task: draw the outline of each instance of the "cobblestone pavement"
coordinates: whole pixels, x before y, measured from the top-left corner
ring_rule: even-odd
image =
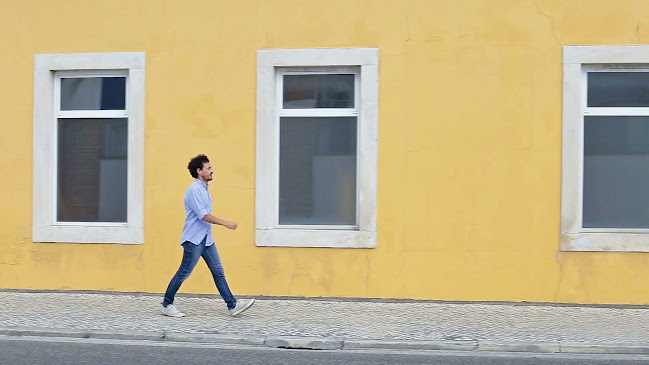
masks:
[[[188,315],[182,319],[163,316],[158,310],[162,296],[151,294],[36,292],[0,291],[0,328],[18,327],[48,329],[70,329],[100,331],[161,331],[191,334],[214,334],[259,337],[279,336],[343,338],[348,340],[465,341],[473,340],[500,343],[566,343],[592,345],[625,344],[649,344],[649,308],[638,308],[472,303],[405,302],[298,299],[258,299],[254,306],[239,317],[231,317],[220,298],[178,296],[175,304]]]

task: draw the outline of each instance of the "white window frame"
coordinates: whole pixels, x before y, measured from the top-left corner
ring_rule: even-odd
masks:
[[[562,251],[649,252],[649,229],[599,228],[584,228],[582,222],[583,198],[584,116],[591,115],[649,115],[649,108],[599,108],[587,107],[587,71],[607,69],[615,70],[636,71],[642,68],[649,68],[649,46],[563,46],[563,120],[561,210],[561,240],[560,247]]]
[[[33,242],[143,244],[144,128],[145,53],[138,52],[120,53],[44,54],[35,56],[34,75],[34,131],[33,196]],[[89,116],[107,118],[128,118],[127,199],[127,222],[57,222],[57,168],[58,143],[57,128],[58,118],[78,117]],[[73,77],[126,76],[126,111],[60,111],[60,76]]]
[[[376,216],[378,108],[378,48],[354,48],[350,49],[314,49],[258,50],[257,69],[257,130],[256,169],[256,219],[255,242],[257,246],[296,247],[369,248],[376,248]],[[280,76],[286,73],[315,72],[331,73],[340,71],[346,73],[357,72],[355,109],[340,109],[318,110],[316,115],[345,116],[357,116],[357,226],[347,226],[279,225],[279,116],[308,116],[309,110],[282,109]]]

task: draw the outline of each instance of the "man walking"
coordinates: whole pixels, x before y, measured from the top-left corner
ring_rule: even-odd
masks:
[[[168,285],[160,310],[167,316],[178,317],[185,316],[173,304],[175,295],[184,281],[188,278],[201,256],[204,259],[213,276],[217,288],[231,315],[235,316],[241,313],[253,305],[255,299],[245,300],[238,300],[232,294],[226,281],[223,268],[211,232],[211,225],[221,225],[232,230],[237,229],[237,223],[221,219],[212,215],[212,201],[208,189],[208,184],[213,178],[213,172],[212,167],[206,155],[202,154],[191,159],[188,165],[189,172],[196,181],[188,188],[184,196],[184,206],[186,214],[186,218],[182,234],[181,244],[184,250],[182,261],[178,270]]]

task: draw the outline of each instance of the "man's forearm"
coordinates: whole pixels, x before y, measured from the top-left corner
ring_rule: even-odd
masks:
[[[202,220],[212,224],[220,225],[225,226],[228,221],[218,218],[210,214],[208,214],[204,216]]]
[[[237,229],[238,226],[236,222],[229,221],[218,218],[210,214],[205,215],[202,220],[212,224],[221,225],[229,229],[233,230]]]

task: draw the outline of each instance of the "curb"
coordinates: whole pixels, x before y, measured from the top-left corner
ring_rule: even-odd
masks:
[[[383,349],[406,350],[435,350],[458,351],[473,351],[478,350],[478,342],[474,340],[450,341],[414,341],[382,340],[348,340],[344,342],[344,349]]]
[[[187,333],[181,333],[162,331],[119,331],[97,330],[62,329],[40,328],[13,327],[9,328],[0,328],[0,335],[16,337],[44,337],[67,338],[98,339],[129,340],[137,340],[179,342],[209,343],[216,344],[231,344],[264,346],[264,339],[252,337],[232,336],[213,334]]]
[[[626,345],[622,344],[618,345],[613,344],[609,345],[603,344],[599,345],[577,344],[561,344],[561,353],[576,353],[599,354],[624,354],[645,355],[649,355],[649,346],[642,344],[634,344]]]
[[[498,343],[490,341],[479,341],[477,350],[485,352],[516,352],[539,353],[563,353],[561,344],[559,342],[551,343],[538,343],[532,342],[510,343]]]
[[[263,346],[265,340],[264,338],[222,335],[218,334],[200,334],[178,333],[169,332],[165,334],[164,339],[165,341],[174,342],[191,342],[198,343],[221,344],[240,345],[259,346]]]
[[[264,344],[269,347],[293,349],[329,350],[342,350],[345,342],[343,339],[335,338],[298,337],[270,337],[265,340]]]
[[[589,354],[618,354],[649,355],[649,345],[641,344],[581,344],[563,343],[559,341],[551,343],[524,342],[520,343],[497,343],[489,341],[479,341],[477,351],[492,352],[550,353]]]
[[[491,341],[473,340],[438,341],[365,340],[347,340],[342,338],[289,336],[283,337],[274,336],[270,337],[250,337],[215,334],[187,333],[160,331],[120,331],[98,330],[42,328],[14,327],[0,328],[0,335],[14,337],[40,337],[123,340],[179,342],[257,346],[265,346],[275,348],[321,350],[369,350],[373,349],[394,350],[426,350],[472,352],[499,352],[542,353],[649,355],[649,345],[641,344],[582,344],[556,342],[546,343],[531,342],[511,343],[499,343]]]

